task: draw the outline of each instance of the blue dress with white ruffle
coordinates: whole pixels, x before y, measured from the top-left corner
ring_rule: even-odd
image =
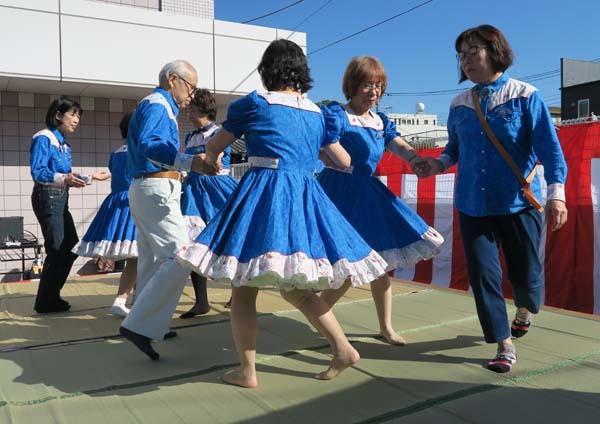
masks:
[[[120,260],[138,257],[137,232],[129,206],[128,190],[132,180],[127,173],[127,146],[125,144],[111,154],[108,167],[111,173],[111,193],[106,197],[81,241],[73,248],[73,252],[80,256],[87,257],[99,257],[114,260]]]
[[[223,128],[237,137],[245,136],[249,161],[254,164],[244,176],[227,202],[193,243],[178,252],[178,260],[201,274],[239,286],[274,286],[285,289],[295,288],[308,289],[339,288],[348,277],[354,285],[368,283],[385,272],[386,263],[358,234],[334,206],[313,176],[320,148],[324,145],[324,120],[320,109],[308,99],[284,93],[269,93],[262,95],[253,92],[230,105]]]
[[[222,171],[216,176],[208,176],[193,171],[189,173],[183,185],[181,201],[181,208],[188,230],[190,240],[194,240],[205,226],[212,219],[225,203],[237,185],[237,181],[229,175],[231,154],[231,148],[227,147],[223,153],[221,160],[223,167]],[[192,155],[205,153],[207,141],[221,129],[213,123],[209,128],[194,130],[187,135],[185,141],[185,153]]]
[[[342,171],[326,168],[319,174],[318,179],[324,190],[340,211],[372,248],[378,252],[388,263],[388,271],[413,265],[419,261],[431,258],[439,253],[439,247],[444,240],[440,233],[429,225],[403,201],[392,192],[373,174],[383,154],[385,145],[398,136],[395,123],[382,113],[374,114],[367,118],[355,115],[348,106],[333,102],[321,107],[325,118],[327,142],[339,141],[352,157],[352,168]]]

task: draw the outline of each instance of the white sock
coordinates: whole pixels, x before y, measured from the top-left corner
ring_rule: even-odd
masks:
[[[122,297],[118,297],[114,299],[113,306],[125,306],[126,302],[126,298]]]
[[[533,314],[528,311],[526,312],[521,312],[517,310],[516,315],[516,319],[519,321],[524,323],[529,322],[531,321]]]

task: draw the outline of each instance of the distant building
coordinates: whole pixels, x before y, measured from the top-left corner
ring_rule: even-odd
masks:
[[[561,58],[561,106],[562,104],[561,116],[562,120],[583,119],[591,117],[593,112],[596,116],[600,114],[600,63],[587,61],[576,60]]]
[[[549,106],[548,108],[551,116],[554,123],[557,124],[561,122],[561,107],[559,106]]]
[[[425,107],[424,103],[417,103],[416,108],[416,112],[411,114],[401,113],[388,113],[387,116],[396,123],[397,128],[404,139],[414,147],[441,147],[446,145],[448,141],[447,126],[438,125],[438,118],[436,114],[428,114],[424,113]]]

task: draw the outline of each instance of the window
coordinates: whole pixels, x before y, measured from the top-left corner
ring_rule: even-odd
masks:
[[[430,124],[429,123],[429,122],[426,118],[424,121],[425,126],[426,125]]]
[[[590,110],[589,99],[581,99],[583,100],[578,100],[577,107],[577,117],[580,118],[584,118],[589,117],[590,113]]]

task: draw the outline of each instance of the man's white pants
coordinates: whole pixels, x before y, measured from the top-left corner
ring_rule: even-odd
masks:
[[[169,330],[169,324],[191,270],[179,266],[173,259],[177,251],[190,242],[180,207],[181,183],[176,180],[167,178],[134,179],[129,190],[130,207],[138,233],[138,268],[135,304],[122,324],[125,328],[153,339],[162,339]]]

